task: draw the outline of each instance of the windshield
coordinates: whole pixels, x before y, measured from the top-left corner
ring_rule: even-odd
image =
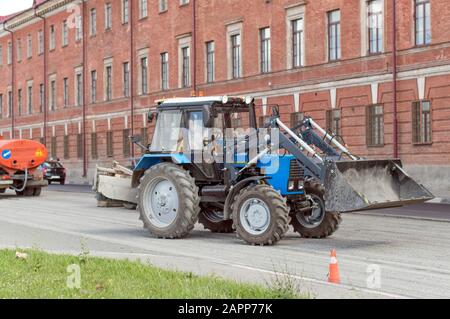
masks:
[[[183,145],[183,137],[181,127],[181,123],[182,115],[181,111],[178,110],[174,111],[169,111],[159,112],[157,122],[150,150],[154,152],[178,152],[182,151]]]

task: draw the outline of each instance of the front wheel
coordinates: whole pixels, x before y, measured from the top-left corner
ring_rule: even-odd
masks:
[[[254,245],[272,245],[280,241],[287,231],[290,219],[289,214],[289,208],[286,203],[286,199],[284,198],[270,186],[265,184],[257,184],[245,188],[236,196],[232,205],[233,213],[233,226],[236,230],[238,236],[248,243]]]
[[[291,223],[295,231],[305,238],[313,238],[318,239],[325,238],[332,235],[338,228],[342,220],[339,212],[334,212],[326,211],[324,197],[324,188],[320,183],[312,181],[305,182],[305,193],[310,196],[314,206],[311,211],[307,213],[301,212],[293,213]]]
[[[198,188],[193,177],[186,170],[179,166],[169,163],[161,163],[147,170],[142,178],[139,187],[137,208],[140,213],[140,219],[144,222],[144,227],[152,234],[161,238],[181,238],[186,236],[193,228],[198,219],[198,215],[200,210],[200,200]]]

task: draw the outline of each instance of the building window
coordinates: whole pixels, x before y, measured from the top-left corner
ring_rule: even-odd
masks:
[[[185,88],[190,86],[190,48],[188,47],[184,47],[181,49],[182,57],[182,87]]]
[[[51,156],[52,158],[56,158],[57,156],[57,138],[56,136],[52,136],[51,139]]]
[[[231,36],[232,64],[232,79],[236,79],[241,77],[241,36],[240,34],[236,34]]]
[[[122,23],[125,24],[129,22],[129,0],[122,0]]]
[[[125,62],[124,64],[123,62],[123,93],[124,97],[129,97],[130,89],[130,66],[129,62]]]
[[[169,89],[169,83],[168,79],[169,75],[168,70],[168,54],[169,53],[165,52],[161,54],[161,88],[163,91]]]
[[[304,119],[304,114],[301,112],[295,112],[290,114],[290,124],[291,128],[295,128],[294,127],[299,125]]]
[[[22,43],[21,39],[18,39],[17,42],[17,60],[19,63],[22,59]]]
[[[38,33],[38,53],[39,55],[43,53],[44,51],[44,34],[42,30],[39,30]]]
[[[131,153],[130,142],[130,129],[124,129],[123,132],[123,151],[124,157],[129,157]]]
[[[54,80],[52,80],[50,84],[50,109],[51,111],[55,111],[56,107],[56,81]]]
[[[22,89],[18,89],[18,110],[19,116],[22,115],[22,111],[23,107],[22,102]]]
[[[83,157],[83,136],[80,132],[78,135],[77,133],[77,157],[78,159],[82,159]]]
[[[260,129],[261,127],[265,127],[270,122],[271,116],[265,115],[259,117],[259,125]]]
[[[304,31],[303,33],[304,25],[304,20],[302,19],[296,19],[291,22],[292,24],[292,48],[293,66],[294,68],[303,66],[303,58],[302,51],[304,39]]]
[[[68,25],[66,20],[64,20],[62,24],[62,45],[63,47],[68,45]]]
[[[64,135],[63,144],[63,155],[65,159],[69,159],[70,158],[69,147],[69,135]]]
[[[159,12],[164,12],[168,10],[168,5],[167,0],[159,0]]]
[[[92,70],[91,73],[91,102],[94,103],[95,103],[97,98],[96,99],[97,93],[97,74],[96,70]]]
[[[63,81],[63,106],[66,107],[69,105],[69,93],[68,82],[68,78],[64,78]]]
[[[97,20],[96,9],[94,8],[90,10],[90,35],[92,36],[96,35],[97,31]]]
[[[7,47],[8,45],[7,56],[7,63],[9,66],[12,62],[12,42],[10,41],[8,41]]]
[[[189,4],[189,0],[180,0],[180,5],[185,5]]]
[[[260,67],[261,73],[266,73],[270,72],[271,68],[271,53],[270,32],[270,28],[262,28],[264,29],[260,29]]]
[[[0,119],[4,118],[3,117],[3,94],[0,94]]]
[[[142,57],[141,60],[141,92],[143,95],[148,93],[148,58],[146,57]]]
[[[380,146],[384,145],[384,122],[383,105],[372,105],[367,107],[367,123],[366,127],[367,131],[367,146]]]
[[[214,41],[211,41],[206,43],[206,79],[208,83],[210,83],[214,82],[215,78],[215,45]]]
[[[328,37],[329,59],[330,61],[339,60],[341,57],[341,52],[340,29],[340,10],[336,10],[334,11],[328,12]]]
[[[340,136],[341,134],[341,110],[339,109],[335,109],[331,110],[327,110],[326,117],[326,127],[328,132],[333,135]]]
[[[52,50],[56,49],[55,48],[55,27],[56,26],[52,25],[50,27],[50,45],[49,49]]]
[[[82,17],[81,15],[77,15],[75,19],[76,26],[75,27],[75,39],[76,41],[80,41],[82,39],[83,29],[83,22]]]
[[[105,100],[107,101],[111,101],[112,99],[112,66],[106,66],[106,93]]]
[[[107,3],[106,5],[105,3],[105,30],[108,30],[112,28],[112,7],[111,3]]]
[[[44,109],[45,101],[45,95],[44,88],[44,84],[40,84],[39,87],[39,109],[40,113],[42,113]]]
[[[28,114],[32,114],[33,112],[33,106],[32,108],[33,102],[32,104],[33,100],[32,87],[30,84],[27,88],[27,98]]]
[[[372,0],[368,2],[368,21],[369,43],[369,53],[372,54],[381,53],[383,49],[383,0]]]
[[[3,48],[0,44],[0,66],[3,66]]]
[[[413,143],[418,144],[427,144],[432,142],[432,132],[431,109],[431,105],[430,101],[419,101],[413,103],[412,108],[412,121]]]
[[[31,34],[28,34],[27,39],[27,58],[31,58],[32,56],[32,38]],[[1,53],[0,55],[0,60],[1,58]],[[1,65],[1,61],[0,63]]]
[[[149,142],[148,131],[146,127],[142,127],[144,128],[141,128],[141,133],[142,143],[144,146],[148,146]],[[143,150],[143,153],[145,153],[145,150]]]
[[[140,18],[144,18],[147,17],[148,13],[148,5],[147,0],[139,0],[139,16]]]
[[[76,75],[76,102],[77,106],[81,106],[83,103],[83,82],[82,75],[83,74],[79,73],[77,74]]]
[[[93,132],[95,133],[91,133],[91,155],[92,159],[98,159],[98,149],[97,144],[98,146],[97,137],[97,133]]]
[[[12,91],[8,91],[8,118],[11,118],[12,117],[13,107],[13,96]]]
[[[107,157],[113,157],[114,154],[113,149],[113,133],[112,131],[108,131],[106,134],[106,149]]]
[[[430,0],[415,0],[415,39],[416,45],[427,45],[431,43],[431,19]]]

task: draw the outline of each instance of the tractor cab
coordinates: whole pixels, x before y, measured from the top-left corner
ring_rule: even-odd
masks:
[[[254,104],[254,100],[251,98],[226,97],[190,98],[177,98],[160,101],[156,107],[150,111],[148,117],[150,123],[156,119],[155,131],[149,151],[152,153],[183,153],[191,151],[201,151],[212,142],[218,142],[223,143],[224,138],[227,129],[233,129],[237,139],[243,135],[244,128],[256,128],[256,121]]]

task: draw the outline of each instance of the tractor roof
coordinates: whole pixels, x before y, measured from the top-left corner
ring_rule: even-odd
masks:
[[[211,105],[215,103],[219,103],[224,105],[227,104],[245,104],[248,100],[244,97],[239,97],[217,96],[210,96],[206,97],[196,97],[174,98],[166,99],[158,101],[158,107],[187,107],[207,105]],[[249,101],[254,101],[251,97]]]

